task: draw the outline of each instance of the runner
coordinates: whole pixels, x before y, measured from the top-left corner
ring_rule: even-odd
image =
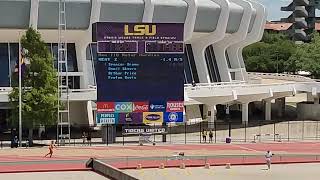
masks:
[[[57,146],[54,144],[54,141],[51,141],[51,142],[48,148],[49,148],[49,153],[45,155],[46,158],[49,154],[51,159],[53,152],[53,148]]]
[[[271,159],[274,154],[272,154],[270,150],[268,150],[265,156],[267,165],[268,167],[268,171],[270,169],[271,165]]]

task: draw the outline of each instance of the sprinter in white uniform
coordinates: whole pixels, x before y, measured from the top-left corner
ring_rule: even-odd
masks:
[[[270,153],[272,152],[268,150],[265,156],[267,165],[268,167],[268,169],[270,169],[271,163],[271,159],[274,154]]]

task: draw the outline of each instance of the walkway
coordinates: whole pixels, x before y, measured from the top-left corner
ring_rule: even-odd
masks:
[[[178,169],[174,168],[168,169],[154,169],[132,170],[127,170],[128,173],[139,179],[144,180],[178,180],[182,179],[184,180],[205,179],[228,180],[286,180],[284,179],[293,180],[313,180],[318,179],[319,173],[320,164],[291,164],[286,166],[280,165],[273,165],[271,170],[266,170],[266,166],[243,166],[231,167],[231,169],[226,169],[223,167],[213,167],[210,169],[205,169],[202,167],[196,168]]]

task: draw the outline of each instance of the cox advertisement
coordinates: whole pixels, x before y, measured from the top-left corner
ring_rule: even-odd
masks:
[[[97,43],[98,60],[96,66],[97,98],[97,123],[102,124],[110,123],[121,124],[156,124],[166,122],[182,122],[183,119],[181,115],[184,109],[184,60],[185,56],[184,51],[184,41],[183,39],[184,27],[183,23],[126,23],[104,22],[93,23],[93,41]],[[102,116],[109,113],[114,115],[114,121],[105,121]]]

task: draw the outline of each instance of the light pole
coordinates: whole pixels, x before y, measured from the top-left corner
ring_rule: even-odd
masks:
[[[19,72],[18,70],[19,76],[18,74],[19,78],[19,146],[22,147],[22,91],[21,93],[22,89],[22,76],[21,78],[22,72],[21,68],[22,63],[21,60],[22,62],[21,47],[21,43],[20,32],[19,35],[19,58],[18,63],[19,69],[18,67]]]
[[[21,48],[21,40],[20,31],[19,33],[19,56],[18,63],[19,69],[18,67],[19,79],[19,114],[19,146],[22,147],[22,112],[22,64],[30,64],[29,60],[26,57],[27,53],[28,55],[28,50]]]
[[[278,51],[274,52],[276,53],[276,71],[278,75],[279,71],[278,73],[278,65],[279,67],[278,63],[279,65],[278,58]]]

